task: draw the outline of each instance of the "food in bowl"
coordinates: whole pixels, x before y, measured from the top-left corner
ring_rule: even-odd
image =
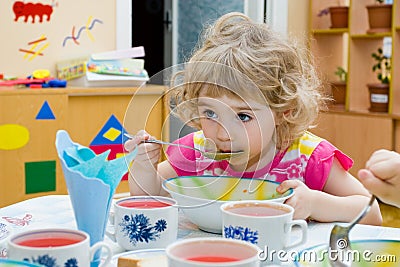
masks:
[[[164,181],[162,185],[165,190],[170,194],[172,198],[176,199],[180,208],[188,219],[199,227],[201,230],[214,233],[222,233],[222,215],[220,210],[220,206],[228,201],[255,200],[261,200],[279,202],[283,203],[288,198],[292,196],[294,190],[290,189],[282,195],[275,191],[280,183],[261,179],[244,178],[229,176],[182,176],[171,178]]]

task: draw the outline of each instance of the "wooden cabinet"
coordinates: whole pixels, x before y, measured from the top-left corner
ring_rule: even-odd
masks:
[[[330,19],[329,15],[318,16],[321,10],[338,5],[338,0],[310,0],[309,23],[309,46],[322,78],[325,92],[330,92],[330,84],[337,79],[334,73],[339,66],[347,70],[347,86],[345,105],[332,105],[327,112],[321,114],[317,128],[313,132],[327,139],[354,159],[355,163],[351,171],[354,175],[363,166],[373,151],[382,148],[393,150],[400,152],[400,76],[396,74],[400,73],[400,0],[393,0],[391,19],[393,25],[386,31],[369,33],[368,13],[366,6],[376,2],[371,0],[342,0],[340,4],[349,6],[349,15],[348,28],[330,28]],[[370,112],[370,96],[367,83],[378,83],[377,75],[372,71],[372,67],[375,62],[371,55],[380,47],[384,48],[383,41],[391,40],[392,45],[390,50],[391,56],[391,78],[388,102],[388,112]]]
[[[55,146],[56,132],[61,129],[66,130],[73,141],[85,146],[90,146],[99,135],[109,122],[115,138],[118,126],[114,123],[119,123],[126,131],[134,133],[141,129],[145,129],[158,138],[168,139],[168,130],[163,99],[164,87],[155,85],[149,85],[139,88],[79,88],[57,89],[18,89],[0,88],[0,207],[7,205],[29,198],[50,194],[67,194],[66,187]],[[122,181],[116,192],[128,192],[127,181]]]
[[[317,128],[311,130],[313,133],[326,139],[342,151],[348,155],[354,160],[354,164],[350,171],[354,175],[356,175],[358,170],[363,167],[370,156],[375,150],[383,148],[391,150],[393,146],[392,136],[394,128],[392,119],[386,116],[367,116],[359,114],[337,112],[321,113]]]

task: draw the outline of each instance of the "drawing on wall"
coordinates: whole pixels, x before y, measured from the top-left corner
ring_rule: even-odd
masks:
[[[39,23],[43,23],[43,19],[46,15],[46,21],[50,21],[51,15],[53,12],[54,1],[53,0],[52,5],[47,5],[40,3],[30,3],[32,2],[25,3],[22,1],[16,1],[13,5],[12,9],[15,15],[15,17],[14,21],[16,22],[18,21],[20,17],[24,17],[24,22],[27,23],[30,16],[32,21],[30,22],[35,23],[35,19],[37,15],[39,18]]]
[[[82,26],[77,33],[76,35],[75,30],[75,26],[72,27],[72,29],[71,36],[67,36],[64,40],[62,45],[64,48],[68,40],[71,40],[77,45],[81,44],[78,41],[82,32],[85,31],[87,35],[92,42],[94,42],[94,38],[90,31],[91,31],[95,24],[98,23],[102,24],[104,23],[100,20],[98,19],[94,19],[92,18],[94,17],[90,16],[85,26]]]
[[[14,150],[19,149],[25,146],[28,142],[30,138],[29,130],[25,127],[21,125],[17,124],[2,124],[4,125],[0,125],[0,150]]]
[[[28,59],[30,61],[37,57],[38,56],[42,56],[44,55],[43,52],[49,45],[48,41],[47,43],[47,38],[45,35],[41,35],[38,39],[28,42],[27,45],[31,47],[28,49],[21,49],[20,47],[19,51],[24,53],[24,59]]]
[[[108,150],[111,150],[107,160],[112,160],[121,157],[125,155],[125,151],[123,145],[127,141],[127,137],[123,133],[127,133],[117,118],[113,115],[111,115],[107,122],[104,125],[97,135],[92,141],[88,147],[93,150],[96,154],[100,154]],[[128,172],[123,176],[122,180],[128,180]]]

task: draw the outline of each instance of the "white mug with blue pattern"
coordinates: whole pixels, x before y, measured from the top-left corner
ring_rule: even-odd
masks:
[[[228,238],[241,240],[249,242],[258,246],[261,250],[259,254],[259,258],[262,262],[277,263],[288,260],[290,249],[294,247],[305,243],[307,239],[307,224],[305,220],[293,220],[294,208],[286,204],[273,202],[244,200],[225,203],[221,206],[222,216],[222,232],[224,238]],[[300,229],[300,233],[294,233],[295,226]],[[300,236],[298,238],[292,239],[296,236]]]
[[[104,242],[98,242],[90,247],[90,236],[85,232],[78,230],[58,228],[51,228],[47,229],[38,229],[21,232],[10,237],[8,241],[8,251],[7,255],[9,259],[20,261],[24,261],[48,267],[59,267],[63,266],[80,267],[88,267],[93,259],[95,252],[102,248],[106,248],[106,258],[99,267],[107,266],[111,259],[112,253],[110,246]]]
[[[168,197],[156,196],[132,196],[117,200],[114,204],[114,210],[110,214],[109,220],[112,227],[107,228],[106,235],[112,240],[118,243],[118,245],[126,250],[148,249],[157,248],[165,248],[171,243],[177,240],[178,224],[178,208],[176,200]],[[113,228],[113,232],[109,230]]]

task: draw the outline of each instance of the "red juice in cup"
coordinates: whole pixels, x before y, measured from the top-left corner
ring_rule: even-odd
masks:
[[[236,204],[238,205],[233,205],[233,206],[226,209],[228,211],[232,213],[240,215],[260,217],[275,216],[286,214],[290,212],[291,211],[283,207],[277,207],[266,204],[249,205],[247,204]]]
[[[118,201],[118,205],[123,207],[132,208],[140,208],[145,209],[158,208],[167,207],[173,205],[170,203],[165,202],[149,199],[141,199],[133,200],[135,199],[131,199],[119,202]]]
[[[193,257],[187,258],[187,260],[203,262],[233,262],[238,261],[241,259],[231,257],[217,256],[195,256],[197,257]]]
[[[38,238],[22,240],[23,241],[15,242],[19,245],[29,247],[57,247],[70,245],[78,243],[82,241],[83,239],[72,238],[64,237],[41,237],[43,238]]]

